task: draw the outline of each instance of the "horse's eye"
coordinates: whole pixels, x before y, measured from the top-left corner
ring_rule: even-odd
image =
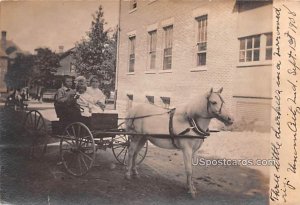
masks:
[[[211,101],[212,104],[215,105],[218,103],[215,101]]]

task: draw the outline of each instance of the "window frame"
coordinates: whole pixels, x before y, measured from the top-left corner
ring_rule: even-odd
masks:
[[[128,43],[129,41],[128,46],[128,68],[127,70],[128,74],[133,74],[135,71],[135,66],[136,60],[135,56],[136,40],[136,35],[131,35],[129,36],[128,37]],[[131,66],[132,64],[132,68]]]
[[[195,17],[196,25],[196,67],[206,67],[207,65],[207,38],[208,18],[208,14],[203,14],[205,15],[202,15]],[[201,54],[205,54],[205,64],[200,64],[199,62],[199,58]],[[201,49],[201,45],[202,45],[204,44],[205,49]]]
[[[157,29],[152,30],[148,31],[148,49],[147,53],[148,59],[148,63],[146,67],[146,71],[152,71],[156,70],[157,56],[157,40],[158,34]],[[154,34],[155,38],[153,41],[153,34]],[[154,55],[154,59],[153,61],[153,57]],[[154,42],[154,46],[153,44]]]
[[[266,59],[266,55],[267,49],[272,49],[272,45],[267,46],[267,36],[270,35],[272,36],[271,42],[273,42],[273,33],[271,32],[266,32],[268,33],[264,33],[246,36],[240,37],[238,39],[239,48],[238,53],[237,63],[237,67],[257,66],[264,65],[271,65],[272,63],[272,58],[270,59]],[[252,48],[248,50],[249,51],[251,50],[252,52],[251,57],[252,61],[246,61],[247,55],[246,50],[247,52],[247,44],[247,40],[245,39],[250,39],[248,38],[252,38]],[[259,60],[255,61],[253,61],[254,57],[254,50],[258,50],[259,47],[259,50]],[[254,37],[257,37],[258,35],[260,43],[258,47],[254,48]],[[241,55],[240,57],[242,50],[244,53],[244,61],[240,62],[241,57]],[[244,47],[245,48],[241,49],[241,41],[244,40],[246,41],[244,43]]]
[[[173,53],[172,55],[173,42],[173,38],[174,28],[173,24],[171,24],[163,27],[164,40],[163,43],[163,65],[162,70],[165,71],[171,71],[172,69],[172,59]],[[168,58],[170,59],[170,63],[167,63],[166,59]],[[170,65],[170,68],[169,68],[165,66]],[[171,31],[168,32],[169,28]],[[169,53],[169,54],[167,53],[168,51]]]
[[[130,13],[137,10],[137,5],[138,7],[137,0],[129,0],[129,13]]]

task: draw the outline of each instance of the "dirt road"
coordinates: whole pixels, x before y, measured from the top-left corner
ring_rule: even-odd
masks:
[[[175,204],[234,205],[254,204],[261,205],[268,204],[268,167],[228,166],[194,166],[193,174],[198,193],[196,200],[192,200],[186,189],[184,167],[181,152],[174,150],[166,150],[151,146],[145,160],[139,167],[141,178],[129,181],[124,178],[125,167],[117,163],[110,150],[98,152],[96,163],[87,175],[79,178],[73,177],[65,173],[60,165],[57,165],[58,159],[58,147],[54,145],[49,147],[43,160],[39,161],[28,159],[26,146],[22,145],[24,139],[20,139],[21,134],[16,131],[12,132],[4,122],[6,120],[1,117],[1,139],[0,154],[1,174],[0,191],[2,204],[76,204],[126,204],[130,205],[141,204]],[[223,132],[214,134],[207,140],[198,155],[207,159],[216,159],[227,158],[231,159],[248,158],[268,158],[268,138],[266,134],[254,133],[239,133]]]

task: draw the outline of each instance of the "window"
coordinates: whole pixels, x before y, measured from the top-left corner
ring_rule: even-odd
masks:
[[[70,65],[70,73],[75,73],[76,72],[76,68],[74,64],[72,62]]]
[[[240,49],[239,62],[246,62],[259,61],[260,59],[260,35],[256,35],[258,36],[254,36],[242,38],[240,40]]]
[[[207,15],[205,15],[196,18],[197,24],[197,66],[202,66],[206,65],[206,61],[207,45]]]
[[[170,106],[170,99],[171,101],[170,97],[161,97],[161,99],[165,108],[169,108]]]
[[[147,94],[146,98],[147,100],[150,104],[154,104],[154,96],[149,96]]]
[[[172,49],[173,31],[173,27],[172,25],[170,26],[164,27],[164,42],[163,65],[163,69],[166,70],[171,69],[172,63]]]
[[[136,9],[137,7],[137,0],[130,0],[130,10]]]
[[[135,56],[135,44],[136,38],[135,36],[131,36],[130,38],[129,36],[129,63],[128,72],[134,72]]]
[[[133,99],[133,94],[127,94],[127,103],[126,110],[130,109],[132,107]]]
[[[148,33],[149,35],[149,67],[150,71],[151,69],[155,69],[156,53],[156,49],[157,35],[157,31],[155,30],[153,31],[152,31]]]
[[[272,33],[266,33],[268,34],[263,34],[252,36],[244,37],[239,39],[240,43],[239,56],[239,62],[241,63],[258,62],[262,62],[266,60],[272,60]]]
[[[272,33],[268,33],[270,34],[265,34],[266,38],[266,54],[265,59],[268,60],[272,60]]]

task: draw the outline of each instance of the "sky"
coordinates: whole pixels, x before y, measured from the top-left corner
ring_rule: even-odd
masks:
[[[104,17],[107,23],[106,28],[116,28],[118,21],[118,10],[119,0],[53,0],[31,0],[13,1],[9,0],[3,1],[0,0],[0,31],[4,30],[7,31],[7,39],[12,40],[23,50],[33,53],[35,48],[40,47],[48,47],[54,51],[58,51],[58,46],[63,45],[65,51],[75,46],[75,43],[83,38],[90,27],[92,19],[92,14],[102,5],[104,13]]]

